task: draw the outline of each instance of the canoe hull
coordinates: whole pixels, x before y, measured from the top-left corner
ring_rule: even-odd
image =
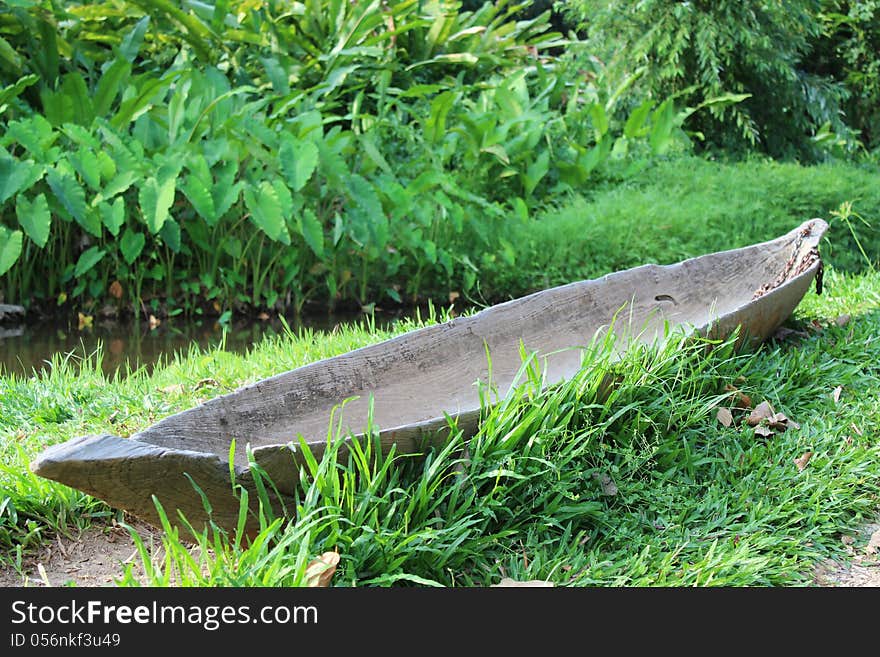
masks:
[[[384,450],[394,444],[401,453],[415,453],[448,440],[450,416],[467,437],[476,431],[481,407],[476,382],[489,380],[504,394],[514,382],[524,352],[538,356],[548,385],[569,378],[582,367],[583,349],[611,334],[620,352],[633,342],[651,343],[662,339],[675,327],[721,339],[740,329],[742,341],[752,344],[766,339],[794,310],[822,269],[817,246],[828,224],[816,218],[774,241],[693,258],[673,265],[645,265],[592,280],[552,288],[431,327],[273,376],[165,419],[127,439],[109,435],[83,437],[49,448],[32,463],[33,472],[85,491],[155,524],[158,520],[153,495],[170,511],[176,507],[197,527],[207,519],[202,493],[210,501],[212,521],[225,528],[235,528],[241,507],[233,491],[233,480],[248,492],[253,512],[257,497],[246,450],[249,445],[254,462],[269,475],[278,493],[271,501],[281,512],[290,511],[299,482],[300,438],[318,458],[324,451],[330,425],[351,436],[363,435],[368,425],[377,428]],[[249,514],[249,529],[256,527],[253,514]],[[229,464],[230,444],[236,444]]]

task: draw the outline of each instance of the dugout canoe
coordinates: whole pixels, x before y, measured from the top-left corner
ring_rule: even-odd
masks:
[[[373,423],[384,450],[395,444],[399,452],[417,452],[448,438],[448,415],[469,435],[477,429],[480,404],[476,381],[488,379],[487,351],[491,355],[492,383],[501,392],[507,391],[522,363],[521,347],[540,358],[548,385],[572,376],[582,365],[583,348],[612,330],[617,349],[633,341],[652,342],[667,336],[670,326],[717,337],[729,336],[738,326],[749,341],[763,341],[791,314],[814,281],[821,292],[821,261],[817,246],[828,224],[814,218],[775,240],[662,266],[651,264],[541,291],[506,303],[272,376],[164,419],[128,438],[107,434],[79,437],[47,449],[31,463],[32,472],[91,494],[154,524],[159,521],[151,496],[155,494],[174,522],[177,508],[197,527],[207,519],[204,501],[193,482],[210,502],[212,520],[224,528],[235,528],[239,515],[239,501],[233,493],[233,480],[248,490],[251,503],[258,498],[245,447],[249,444],[253,461],[267,473],[279,491],[272,504],[292,507],[301,460],[300,435],[318,457],[325,450],[333,408],[338,409],[334,419],[350,437],[364,434],[371,398]]]

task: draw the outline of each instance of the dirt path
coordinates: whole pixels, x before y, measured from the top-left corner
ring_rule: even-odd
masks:
[[[38,553],[27,559],[21,574],[11,567],[0,568],[0,586],[7,587],[36,586],[61,586],[73,584],[79,587],[113,586],[123,575],[126,564],[131,564],[135,576],[142,572],[140,556],[128,532],[120,526],[96,526],[86,530],[76,539],[57,538],[55,542],[44,545]],[[880,517],[877,522],[864,526],[856,537],[844,540],[849,557],[845,562],[828,560],[814,570],[814,584],[824,587],[880,587],[880,546],[872,547],[873,542],[880,542]],[[135,522],[133,525],[155,559],[161,552],[160,533],[146,524]]]
[[[864,526],[856,537],[844,537],[844,541],[849,558],[846,562],[828,560],[816,568],[814,574],[814,580],[818,586],[875,587],[880,587],[880,517],[876,522]]]
[[[55,541],[44,544],[37,553],[25,559],[21,574],[13,567],[0,567],[0,586],[9,587],[36,586],[61,586],[73,584],[79,587],[113,586],[116,580],[123,578],[126,564],[132,564],[133,572],[136,576],[142,572],[141,560],[130,534],[122,526],[92,526],[75,539],[56,537]],[[147,547],[152,549],[151,554],[155,554],[160,544],[159,532],[142,523],[134,522],[133,525]]]

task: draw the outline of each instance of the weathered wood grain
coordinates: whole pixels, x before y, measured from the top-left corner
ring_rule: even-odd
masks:
[[[495,306],[469,317],[459,318],[273,376],[162,420],[126,440],[111,435],[77,439],[48,450],[32,464],[34,472],[81,489],[155,523],[150,495],[155,493],[166,508],[180,508],[194,524],[206,520],[201,499],[183,472],[189,473],[211,502],[214,522],[232,528],[238,516],[238,502],[232,494],[232,476],[256,498],[245,452],[249,445],[255,462],[270,475],[280,494],[277,504],[289,502],[298,484],[298,465],[303,462],[297,442],[301,437],[318,456],[326,445],[330,424],[356,436],[364,433],[370,417],[385,449],[395,444],[399,452],[415,452],[448,439],[447,413],[468,436],[476,430],[480,406],[478,383],[490,380],[503,396],[509,389],[522,363],[521,349],[539,358],[549,385],[574,375],[580,368],[585,347],[613,332],[616,349],[623,351],[631,341],[652,342],[662,339],[671,325],[722,338],[740,326],[749,341],[762,341],[793,312],[821,267],[816,248],[828,224],[816,218],[774,241],[712,254],[665,266],[649,264],[596,279],[557,287]],[[236,445],[233,464],[226,463],[232,440]]]

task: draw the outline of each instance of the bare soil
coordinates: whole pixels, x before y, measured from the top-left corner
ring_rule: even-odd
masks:
[[[141,558],[128,531],[119,525],[111,526],[91,526],[74,539],[57,536],[54,542],[48,542],[40,547],[39,551],[25,559],[20,571],[13,566],[0,566],[0,586],[9,587],[50,586],[66,586],[89,587],[112,586],[123,577],[127,563],[131,564],[135,577],[143,572]],[[148,525],[135,521],[132,524],[153,556],[157,554],[161,547],[160,533]]]
[[[880,546],[876,545],[880,540],[880,517],[877,522],[869,524],[862,528],[856,537],[842,537],[849,558],[845,561],[827,560],[816,568],[814,572],[814,582],[820,586],[869,587],[880,587]]]
[[[131,537],[125,529],[118,526],[92,526],[73,539],[57,537],[54,543],[47,543],[35,554],[26,559],[20,572],[11,566],[0,567],[0,586],[11,587],[74,585],[78,587],[112,586],[123,576],[127,564],[131,564],[135,577],[142,573],[141,558]],[[880,540],[880,517],[876,523],[867,524],[855,537],[842,537],[848,556],[844,561],[828,560],[816,567],[813,574],[813,584],[823,587],[880,587],[880,547],[872,547],[871,537],[877,535]],[[145,523],[133,521],[133,525],[150,552],[153,562],[161,558],[160,532]]]

